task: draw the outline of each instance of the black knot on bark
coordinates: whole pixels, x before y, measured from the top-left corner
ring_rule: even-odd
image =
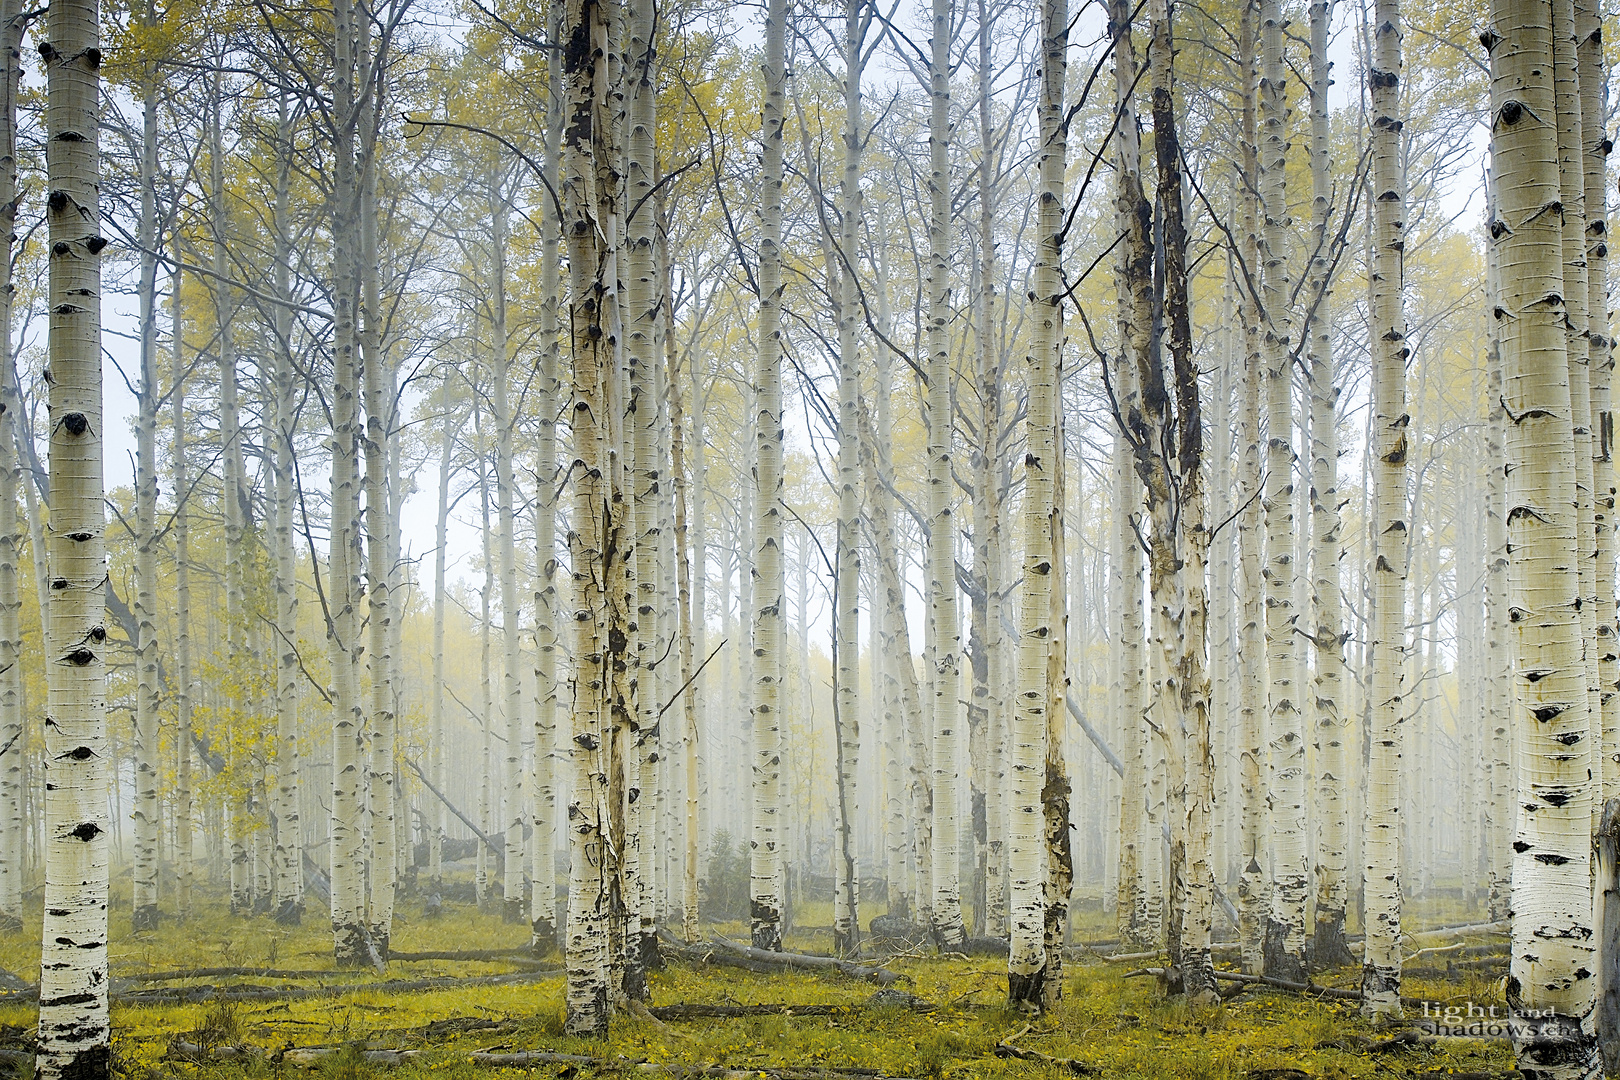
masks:
[[[41,41],[38,46],[38,51],[43,60],[48,63],[57,57],[58,53],[54,46],[48,41]]]
[[[91,254],[98,254],[107,246],[108,242],[103,236],[91,236],[86,242],[86,246]]]
[[[67,579],[63,578],[57,578],[52,580],[51,587],[54,590],[61,590],[69,587],[69,583]]]
[[[87,648],[80,648],[66,655],[66,659],[74,665],[82,667],[91,663],[95,658],[95,653]]]
[[[1504,125],[1511,126],[1517,124],[1523,115],[1523,106],[1518,101],[1508,101],[1501,108],[1499,116]]]
[[[80,745],[69,752],[68,756],[74,760],[79,761],[89,760],[93,756],[93,751],[87,746]]]
[[[105,640],[106,636],[106,631],[103,625],[97,625],[91,629],[89,635],[90,639],[99,643]]]
[[[102,58],[102,53],[100,48],[92,47],[85,50],[84,54],[92,69],[100,69]]]
[[[101,833],[100,827],[93,822],[83,822],[67,834],[88,843]]]
[[[67,534],[67,538],[74,541],[82,543],[91,539],[93,534],[89,532],[76,532]]]
[[[69,412],[63,417],[62,425],[71,436],[82,436],[88,429],[88,421],[84,414],[77,412]]]
[[[69,201],[69,197],[66,192],[59,189],[51,191],[47,198],[47,207],[53,212],[59,213],[66,209]]]
[[[52,253],[59,256],[64,256],[70,253],[71,249],[71,245],[66,241],[57,241],[52,244]]]

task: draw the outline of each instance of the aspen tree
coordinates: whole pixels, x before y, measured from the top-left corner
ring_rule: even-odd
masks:
[[[159,817],[158,790],[158,666],[156,621],[157,517],[156,434],[159,392],[157,368],[157,87],[153,64],[148,60],[142,64],[142,118],[140,219],[138,224],[139,266],[139,345],[140,389],[137,406],[135,603],[137,694],[134,720],[135,752],[133,907],[132,930],[153,930],[158,922]],[[4,182],[11,190],[0,192],[0,200],[10,206],[15,195],[13,47],[9,39],[0,42],[6,56],[5,93],[8,107],[0,123],[5,128],[0,155],[6,162]],[[0,560],[0,575],[14,576],[15,489],[0,493],[0,542],[8,546]],[[5,667],[0,696],[10,697],[21,691],[14,637],[0,632],[0,663]],[[6,325],[0,340],[10,357],[10,295],[11,223],[5,224],[5,279],[0,284],[0,306]],[[9,585],[0,583],[0,606],[14,619],[9,602],[16,589],[13,576]],[[11,34],[16,12],[0,8],[0,34]],[[141,13],[145,28],[157,25],[155,4],[148,0]],[[9,712],[15,701],[0,703]],[[13,908],[2,906],[0,913],[10,914]]]
[[[280,301],[273,313],[276,351],[272,387],[273,403],[268,443],[274,480],[273,533],[274,653],[276,660],[276,770],[278,790],[276,804],[276,919],[284,925],[298,925],[302,916],[304,874],[301,829],[299,740],[299,687],[297,554],[293,529],[296,451],[294,424],[298,375],[292,352],[291,213],[292,130],[289,96],[284,92],[277,95],[276,172],[273,210],[275,255],[274,286]]]
[[[1161,630],[1165,633],[1164,661],[1174,677],[1176,723],[1170,729],[1176,791],[1172,844],[1179,844],[1183,852],[1175,870],[1181,895],[1176,960],[1183,969],[1184,989],[1190,1001],[1218,1002],[1210,953],[1215,879],[1211,858],[1211,823],[1214,789],[1207,661],[1208,609],[1206,578],[1210,541],[1203,462],[1204,435],[1198,373],[1192,350],[1181,146],[1174,97],[1172,6],[1168,0],[1159,0],[1151,6],[1155,63],[1152,95],[1158,204],[1163,208],[1162,233],[1165,343],[1170,363],[1176,417],[1173,453],[1168,438],[1162,445],[1166,467],[1175,469],[1179,491],[1174,541],[1179,553],[1178,580],[1171,595],[1155,605],[1162,611],[1168,602],[1177,605]]]
[[[1597,598],[1595,650],[1598,666],[1599,715],[1593,722],[1601,728],[1601,741],[1593,752],[1601,757],[1601,791],[1604,804],[1620,795],[1620,656],[1615,613],[1615,508],[1614,435],[1612,383],[1615,366],[1608,318],[1607,199],[1605,180],[1610,141],[1604,124],[1607,63],[1603,52],[1601,11],[1594,0],[1576,0],[1574,10],[1581,116],[1595,118],[1584,127],[1582,143],[1588,289],[1587,308],[1594,480],[1595,594]]]
[[[451,383],[455,371],[447,365],[440,377],[439,398],[439,421],[441,425],[435,546],[432,639],[432,681],[429,723],[429,773],[435,786],[445,792],[445,698],[446,694],[445,627],[447,588],[446,579],[452,454],[456,427],[452,414]],[[441,801],[435,798],[429,818],[429,880],[435,889],[442,883],[442,858],[446,827],[445,812]]]
[[[25,741],[20,616],[22,603],[18,581],[21,533],[17,519],[18,488],[22,481],[21,461],[13,431],[21,404],[13,391],[11,269],[18,201],[16,141],[17,101],[21,70],[20,50],[23,25],[18,0],[0,0],[0,744],[11,750],[0,764],[0,930],[22,930],[23,871],[27,854],[24,824],[24,799],[27,780],[22,749]]]
[[[536,639],[536,706],[534,724],[534,783],[532,807],[534,870],[530,896],[531,947],[550,948],[557,936],[555,869],[556,780],[556,728],[560,600],[557,587],[556,521],[561,481],[557,442],[557,417],[563,403],[560,379],[560,257],[563,225],[558,206],[548,199],[543,202],[541,293],[539,312],[539,364],[535,405],[537,424],[535,519],[536,567],[535,599]],[[547,62],[548,100],[543,169],[553,192],[558,188],[565,102],[562,66],[554,56]],[[562,3],[552,2],[548,20],[554,40],[561,40]]]
[[[858,878],[853,841],[854,820],[859,808],[857,772],[860,737],[856,678],[859,662],[859,552],[858,433],[859,357],[856,320],[859,298],[854,275],[859,260],[858,239],[861,216],[862,91],[863,43],[870,15],[865,13],[863,0],[846,0],[843,48],[845,110],[842,171],[838,220],[840,260],[837,268],[835,309],[839,352],[837,574],[838,679],[836,763],[839,787],[838,849],[834,860],[835,880],[834,946],[841,953],[853,952],[860,944]]]
[[[636,708],[632,725],[634,744],[627,748],[626,858],[636,860],[636,888],[625,897],[630,913],[626,934],[626,994],[645,998],[644,956],[657,949],[649,902],[656,862],[649,841],[656,831],[648,758],[656,767],[660,704],[657,580],[660,575],[658,509],[661,475],[658,463],[658,317],[662,304],[654,247],[657,231],[656,206],[653,202],[656,164],[655,127],[655,88],[658,71],[652,0],[628,0],[625,9],[624,49],[626,169],[625,196],[627,202],[625,292],[626,358],[629,368],[628,437],[631,459],[631,567],[635,589],[631,612],[635,629]]]
[[[952,452],[954,424],[950,387],[950,176],[948,160],[951,139],[949,85],[952,0],[933,0],[929,72],[930,80],[928,266],[926,319],[929,492],[928,574],[932,621],[935,637],[931,743],[933,791],[931,821],[932,931],[942,949],[959,949],[967,937],[961,914],[958,861],[961,712],[960,671],[961,635],[956,592]]]
[[[1401,933],[1401,775],[1408,536],[1404,518],[1409,424],[1406,402],[1406,327],[1403,305],[1406,183],[1398,140],[1402,124],[1400,88],[1401,34],[1397,0],[1377,0],[1373,60],[1367,79],[1372,106],[1371,237],[1369,284],[1372,324],[1374,534],[1371,720],[1363,849],[1365,942],[1361,988],[1363,1014],[1377,1019],[1400,1016]]]
[[[490,260],[488,265],[487,300],[491,321],[491,398],[495,436],[494,457],[497,511],[496,552],[500,578],[502,669],[501,697],[505,726],[500,775],[504,790],[500,830],[504,838],[502,893],[502,917],[507,922],[522,922],[524,910],[524,832],[527,819],[522,771],[521,731],[523,694],[519,646],[521,611],[519,607],[513,447],[518,432],[510,400],[511,365],[506,298],[506,277],[509,204],[499,164],[492,169],[487,188],[490,222]]]
[[[1041,784],[1049,726],[1048,654],[1051,646],[1054,473],[1058,461],[1057,408],[1062,299],[1060,278],[1065,153],[1064,102],[1068,16],[1066,0],[1043,0],[1041,26],[1039,195],[1037,212],[1038,244],[1034,288],[1037,316],[1028,359],[1029,406],[1023,520],[1023,582],[1020,598],[1018,702],[1011,740],[1010,906],[1009,1005],[1035,1013],[1052,1005],[1045,967],[1051,962],[1044,937],[1044,896],[1040,835],[1043,819]]]
[[[567,813],[571,855],[566,946],[566,1032],[572,1036],[606,1037],[609,1017],[609,922],[614,902],[617,870],[606,842],[612,826],[610,728],[623,705],[614,665],[623,664],[624,612],[613,609],[623,601],[609,580],[610,566],[625,551],[623,512],[613,490],[609,452],[611,426],[608,389],[613,384],[616,342],[608,309],[615,302],[614,251],[599,238],[616,235],[618,226],[617,179],[618,156],[610,110],[615,78],[613,31],[619,11],[616,0],[565,0],[563,64],[568,118],[564,125],[561,191],[570,280],[569,314],[573,383],[570,417],[574,458],[567,472],[574,489],[568,541],[574,590],[575,664],[570,745],[571,781]]]
[[[360,362],[364,420],[358,436],[365,467],[363,486],[366,506],[363,519],[366,589],[366,641],[363,652],[369,677],[367,807],[370,850],[368,873],[368,931],[375,960],[387,961],[398,872],[396,744],[397,720],[394,703],[392,646],[395,605],[391,595],[393,580],[389,481],[387,460],[393,380],[382,335],[384,318],[380,293],[379,144],[385,97],[385,65],[374,61],[372,37],[363,32],[358,41],[357,68],[366,82],[359,125],[359,194],[357,206],[359,248]]]
[[[681,387],[681,367],[678,353],[671,344],[668,353],[668,395],[671,431],[671,469],[674,504],[674,536],[678,578],[679,674],[683,688],[682,697],[681,757],[684,787],[681,907],[682,934],[690,944],[699,937],[700,786],[698,745],[699,687],[695,664],[704,662],[695,655],[694,621],[701,621],[705,613],[696,607],[693,584],[693,560],[689,553],[688,491],[701,481],[695,473],[689,477],[685,465],[684,394]],[[666,282],[664,301],[668,319],[673,325],[672,298]]]
[[[1319,966],[1338,966],[1354,962],[1343,935],[1348,895],[1346,856],[1345,740],[1346,731],[1340,558],[1341,554],[1336,425],[1339,393],[1331,344],[1330,228],[1332,220],[1332,187],[1328,103],[1330,65],[1327,56],[1331,3],[1327,0],[1313,0],[1310,7],[1310,81],[1312,208],[1312,249],[1307,292],[1316,308],[1306,326],[1310,389],[1312,570],[1316,691],[1310,695],[1316,751],[1318,824],[1316,851],[1316,893],[1313,960]]]
[[[46,768],[43,920],[36,1075],[45,1080],[100,1080],[111,1075],[108,1000],[108,752],[105,710],[105,555],[99,255],[107,241],[100,235],[98,110],[100,89],[99,5],[95,0],[68,0],[52,6],[39,47],[47,78],[47,221],[49,229],[49,499],[51,522],[47,552],[50,586],[45,635],[48,700],[44,727]]]
[[[994,130],[991,112],[991,24],[985,0],[976,0],[978,29],[976,78],[978,91],[979,162],[977,171],[979,278],[976,294],[978,389],[980,400],[980,443],[976,454],[974,513],[975,562],[984,593],[982,647],[985,654],[983,679],[975,678],[974,698],[982,699],[989,758],[985,796],[986,847],[984,933],[998,938],[1006,935],[1005,855],[1005,757],[1007,726],[1005,688],[1000,674],[1003,663],[1004,643],[1001,566],[1003,562],[999,478],[1001,407],[1001,374],[993,328],[997,310],[995,286],[997,267],[994,227]]]
[[[1512,774],[1512,733],[1510,727],[1511,666],[1508,651],[1508,536],[1504,510],[1506,416],[1502,408],[1504,379],[1500,322],[1493,316],[1500,297],[1499,251],[1494,243],[1486,244],[1486,307],[1488,322],[1487,371],[1488,400],[1487,407],[1486,606],[1488,715],[1491,731],[1490,799],[1491,805],[1489,848],[1491,859],[1488,877],[1488,911],[1491,919],[1507,919],[1511,879],[1511,838],[1514,827],[1514,778]],[[1487,226],[1496,219],[1495,180],[1487,170]]]
[[[189,498],[177,498],[173,516],[175,591],[175,691],[177,761],[175,803],[176,915],[183,920],[190,914],[194,867],[194,809],[192,783],[192,715],[193,697],[190,622],[191,597],[189,541],[190,527]],[[172,434],[170,449],[172,483],[176,492],[190,491],[189,465],[185,423],[186,371],[182,353],[183,337],[182,271],[176,266],[170,279]],[[16,417],[15,380],[6,378],[6,415]]]
[[[334,288],[333,294],[331,540],[328,558],[328,635],[333,687],[333,789],[330,807],[331,901],[335,961],[341,966],[354,966],[371,960],[366,918],[363,855],[365,839],[364,780],[365,717],[359,682],[360,628],[359,609],[362,534],[358,526],[359,442],[360,438],[358,329],[359,283],[358,219],[360,179],[356,170],[355,137],[358,123],[355,38],[368,32],[352,0],[333,0],[333,64],[332,73],[334,177],[332,224]]]
[[[1555,64],[1557,27],[1554,6],[1529,0],[1495,0],[1486,36],[1492,79],[1492,155],[1499,199],[1491,230],[1498,246],[1501,283],[1496,315],[1503,327],[1509,562],[1519,805],[1512,871],[1513,951],[1507,987],[1510,1032],[1520,1069],[1553,1079],[1596,1076],[1600,1070],[1593,1021],[1597,985],[1590,889],[1590,823],[1592,748],[1577,561],[1579,516],[1564,293]]]
[[[1263,781],[1267,759],[1263,693],[1267,658],[1263,638],[1261,495],[1263,455],[1260,434],[1260,394],[1261,362],[1259,298],[1244,288],[1240,307],[1243,330],[1243,362],[1238,394],[1238,420],[1243,500],[1237,521],[1239,557],[1239,655],[1246,660],[1246,673],[1239,681],[1239,763],[1241,798],[1239,874],[1240,935],[1244,970],[1252,975],[1261,973],[1267,913],[1265,850],[1270,816]],[[1256,0],[1244,0],[1239,37],[1239,54],[1242,146],[1241,195],[1240,207],[1242,262],[1251,278],[1259,272],[1257,91],[1256,80]]]
[[[1592,774],[1600,791],[1603,765],[1599,676],[1596,576],[1597,541],[1594,522],[1592,401],[1588,337],[1588,282],[1585,207],[1585,154],[1581,97],[1579,85],[1574,5],[1572,0],[1553,0],[1554,95],[1557,120],[1558,164],[1562,211],[1562,248],[1566,344],[1574,451],[1580,596],[1579,604],[1592,736]],[[1599,831],[1602,802],[1596,790],[1590,804],[1592,833]]]
[[[1305,981],[1305,909],[1308,887],[1305,835],[1305,744],[1297,681],[1294,533],[1294,506],[1290,347],[1292,326],[1287,244],[1289,223],[1285,179],[1285,133],[1287,102],[1283,55],[1283,21],[1280,0],[1260,0],[1261,77],[1259,94],[1262,132],[1259,175],[1263,220],[1260,236],[1261,301],[1265,310],[1262,331],[1267,413],[1267,467],[1263,507],[1266,533],[1265,614],[1268,708],[1272,787],[1267,796],[1273,810],[1270,843],[1276,865],[1265,943],[1266,974],[1298,981]]]
[[[212,73],[207,125],[210,163],[209,215],[212,234],[211,290],[219,366],[218,393],[221,473],[220,508],[224,526],[223,576],[225,593],[223,647],[226,669],[236,674],[245,668],[244,657],[250,655],[245,644],[244,589],[245,524],[243,519],[244,475],[234,325],[234,297],[229,285],[228,219],[224,169],[225,148],[222,115],[226,103],[222,73]],[[230,846],[230,908],[233,914],[251,915],[254,905],[249,832],[252,827],[248,792],[238,789],[227,793],[226,829]],[[236,733],[226,731],[226,759],[234,766],[242,766],[243,756],[236,753]]]

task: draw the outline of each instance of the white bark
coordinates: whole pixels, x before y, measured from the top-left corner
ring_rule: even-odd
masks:
[[[1592,744],[1580,598],[1577,468],[1565,324],[1562,226],[1554,73],[1559,29],[1551,6],[1517,0],[1495,0],[1488,35],[1492,80],[1493,162],[1498,182],[1498,216],[1491,226],[1499,248],[1501,290],[1497,315],[1503,326],[1507,436],[1507,510],[1518,769],[1518,814],[1512,872],[1513,950],[1507,989],[1511,1033],[1520,1069],[1553,1079],[1596,1076],[1600,1070],[1593,1025],[1597,984],[1592,925],[1590,837]]]
[[[158,666],[156,622],[157,522],[156,428],[158,419],[157,328],[157,90],[155,73],[148,62],[143,68],[140,220],[139,333],[140,388],[137,407],[135,604],[137,689],[134,722],[135,755],[133,905],[132,930],[154,929],[158,919],[159,820],[158,785]],[[0,489],[0,543],[7,548],[0,556],[0,608],[11,629],[15,629],[14,551],[16,491]],[[5,672],[0,687],[0,708],[8,713],[16,707],[15,695],[21,690],[16,637],[0,630],[0,664]],[[5,144],[0,156],[6,163],[0,201],[10,206],[15,197],[13,84],[9,74],[15,68],[8,61],[5,92],[8,105],[3,123]],[[6,242],[0,258],[7,265],[0,283],[0,311],[5,311],[5,327],[0,332],[1,355],[10,357],[10,278],[11,226],[6,223]],[[148,0],[141,15],[145,28],[156,25],[155,5]],[[8,32],[15,18],[0,7],[0,33]],[[0,894],[0,915],[13,912]],[[0,44],[11,55],[10,39]]]
[[[1291,304],[1287,243],[1290,234],[1285,179],[1285,159],[1287,107],[1281,0],[1261,0],[1261,104],[1260,191],[1264,223],[1261,233],[1261,287],[1265,318],[1262,330],[1267,407],[1267,471],[1263,505],[1266,533],[1266,632],[1268,720],[1273,785],[1268,794],[1273,813],[1270,843],[1275,869],[1265,948],[1265,973],[1297,981],[1305,980],[1305,910],[1308,893],[1308,856],[1306,848],[1304,718],[1299,706],[1295,581],[1291,375]]]
[[[1333,216],[1328,106],[1329,64],[1327,57],[1330,13],[1328,0],[1313,0],[1310,9],[1310,86],[1312,202],[1312,255],[1306,294],[1317,307],[1307,326],[1310,381],[1312,571],[1314,626],[1315,691],[1310,697],[1315,746],[1317,820],[1313,962],[1320,966],[1338,966],[1354,960],[1344,940],[1348,887],[1346,859],[1347,831],[1345,784],[1347,723],[1344,686],[1343,623],[1340,571],[1342,551],[1339,516],[1337,413],[1339,393],[1331,344],[1330,228]]]
[[[948,160],[951,138],[949,85],[952,0],[933,0],[930,62],[929,191],[930,200],[926,332],[929,478],[929,592],[935,640],[931,743],[933,790],[931,822],[932,926],[935,939],[943,949],[958,949],[967,938],[962,920],[958,870],[961,700],[960,672],[961,634],[955,579],[956,520],[953,503],[952,446],[955,427],[950,383],[950,175]]]
[[[1023,582],[1020,597],[1018,702],[1012,737],[1012,787],[1009,866],[1010,874],[1011,944],[1009,956],[1009,1004],[1028,1011],[1040,1011],[1051,1005],[1045,967],[1054,959],[1048,955],[1044,918],[1045,892],[1042,871],[1043,781],[1051,704],[1048,679],[1051,645],[1053,538],[1055,472],[1061,461],[1057,443],[1057,408],[1062,299],[1060,280],[1065,148],[1063,121],[1068,19],[1066,0],[1045,0],[1042,8],[1038,244],[1034,286],[1037,317],[1028,358],[1029,406],[1023,520]]]
[[[296,452],[294,437],[297,373],[292,352],[292,311],[278,304],[273,315],[277,347],[272,388],[273,400],[268,449],[274,480],[272,529],[274,613],[273,646],[276,663],[276,888],[276,918],[285,925],[301,921],[303,897],[299,741],[299,689],[302,678],[298,648],[298,598],[297,555],[293,528]],[[276,189],[274,198],[275,288],[277,297],[290,300],[292,220],[290,214],[290,189],[293,147],[288,95],[280,94],[278,100]]]
[[[47,717],[45,727],[46,831],[37,1074],[43,1080],[102,1080],[110,1075],[108,996],[108,752],[105,710],[105,620],[103,586],[107,573],[104,532],[102,372],[100,329],[99,138],[99,12],[96,0],[76,0],[51,7],[40,51],[46,67],[49,258],[49,501],[52,519],[47,555],[51,587],[46,631]]]
[[[1377,0],[1374,63],[1367,76],[1372,105],[1372,225],[1369,290],[1372,313],[1373,440],[1374,532],[1370,749],[1367,764],[1365,825],[1362,843],[1365,939],[1361,988],[1363,1014],[1376,1018],[1399,1017],[1401,964],[1401,775],[1408,533],[1403,514],[1409,449],[1406,395],[1406,328],[1403,305],[1406,183],[1399,139],[1402,120],[1399,81],[1401,64],[1398,0]]]
[[[570,755],[572,781],[567,815],[571,857],[566,945],[566,1032],[572,1036],[606,1037],[609,1017],[609,920],[617,883],[607,839],[612,826],[610,732],[623,683],[615,679],[614,666],[626,662],[615,636],[622,637],[627,621],[610,579],[610,568],[623,554],[622,516],[611,479],[609,389],[614,381],[615,339],[608,309],[616,289],[615,246],[598,238],[617,236],[619,208],[612,179],[619,165],[611,120],[616,4],[566,0],[564,35],[569,44],[564,51],[568,119],[564,129],[562,197],[570,276],[569,313],[573,376],[570,422],[574,457],[567,474],[574,488],[569,540],[576,636]]]
[[[857,306],[860,301],[853,272],[858,264],[862,198],[860,187],[862,139],[862,48],[869,15],[863,15],[864,0],[846,0],[843,48],[845,112],[842,181],[839,197],[839,264],[836,269],[836,313],[839,351],[837,577],[837,756],[839,817],[835,858],[834,943],[840,954],[854,951],[860,943],[858,873],[853,843],[854,821],[860,809],[856,776],[860,743],[858,686],[860,595],[858,433],[859,357],[857,335]]]
[[[18,487],[24,481],[14,432],[21,403],[13,391],[11,265],[16,221],[17,179],[16,135],[22,25],[19,0],[0,1],[0,744],[11,748],[0,764],[0,929],[21,930],[24,874],[28,853],[25,831],[24,806],[27,784],[25,719],[23,705],[20,616],[22,604],[18,581],[21,534],[17,517]]]
[[[787,10],[786,0],[769,0],[765,28],[762,192],[758,279],[760,290],[756,329],[757,360],[754,412],[756,494],[753,510],[758,586],[753,597],[752,624],[753,685],[745,691],[753,705],[750,907],[751,937],[755,948],[781,950],[782,924],[780,822],[780,666],[784,586],[782,559],[782,344],[780,332],[783,153],[783,123],[787,75],[785,49]]]

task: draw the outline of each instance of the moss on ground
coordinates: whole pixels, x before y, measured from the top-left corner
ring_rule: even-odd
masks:
[[[398,1080],[524,1072],[558,1076],[562,1066],[500,1071],[471,1064],[471,1052],[498,1046],[642,1061],[726,1066],[739,1069],[843,1067],[909,1077],[1044,1077],[1065,1074],[1057,1065],[996,1057],[996,1043],[1024,1030],[1027,1020],[1004,1008],[1004,960],[917,958],[891,963],[904,977],[899,987],[938,1006],[931,1014],[887,1004],[824,1017],[763,1016],[657,1024],[619,1015],[605,1046],[562,1035],[562,976],[515,985],[456,986],[404,994],[368,989],[386,977],[337,971],[295,985],[353,985],[353,990],[334,997],[218,1003],[114,1005],[115,1050],[122,1072],[145,1080],[244,1080],[307,1074],[322,1080],[355,1080],[381,1072],[352,1053],[338,1055],[309,1071],[269,1062],[203,1066],[164,1060],[172,1038],[222,1045],[239,1041],[265,1049],[349,1043],[424,1050],[420,1057],[387,1072]],[[1018,1046],[1095,1066],[1107,1077],[1218,1080],[1400,1076],[1508,1069],[1512,1060],[1503,1042],[1463,1041],[1380,1054],[1325,1045],[1374,1034],[1350,1003],[1309,1000],[1286,992],[1252,991],[1207,1011],[1164,999],[1153,978],[1125,978],[1127,964],[1070,963],[1061,1006],[1018,1036]],[[114,977],[202,966],[330,969],[330,937],[318,916],[299,928],[282,928],[265,918],[233,919],[218,905],[204,905],[196,918],[135,936],[124,912],[114,916],[112,959]],[[654,1004],[864,1004],[876,989],[866,982],[824,974],[761,975],[734,969],[672,965],[650,977]],[[526,947],[527,929],[452,903],[434,920],[410,900],[401,906],[393,947],[399,951]],[[1477,975],[1464,982],[1408,982],[1407,995],[1450,1003],[1502,1004],[1494,979]],[[395,962],[386,978],[465,977],[514,971],[508,962]],[[0,965],[32,982],[37,977],[38,943],[27,932],[0,936]],[[0,1004],[0,1021],[13,1043],[35,1022],[31,1004]],[[165,985],[294,985],[283,980],[207,978]],[[1322,976],[1324,985],[1354,986],[1357,972],[1346,970]],[[806,932],[789,947],[825,950],[826,938]],[[1082,939],[1105,936],[1099,914],[1093,926],[1078,926]],[[427,1024],[462,1017],[462,1025],[442,1025],[428,1037]]]

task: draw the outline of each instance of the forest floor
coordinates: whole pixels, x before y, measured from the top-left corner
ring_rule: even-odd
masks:
[[[1252,988],[1207,1011],[1166,1000],[1153,977],[1124,977],[1139,963],[1078,959],[1067,964],[1062,1005],[1033,1023],[1004,1007],[1005,958],[902,957],[886,965],[902,977],[892,986],[922,1003],[843,974],[768,974],[675,961],[650,975],[651,1005],[842,1005],[828,1016],[769,1015],[685,1020],[616,1015],[606,1043],[564,1037],[561,957],[531,961],[394,961],[386,975],[333,970],[328,929],[317,915],[298,928],[279,927],[267,918],[234,919],[219,905],[202,904],[193,919],[134,936],[125,907],[115,909],[112,938],[114,1048],[119,1072],[139,1080],[251,1080],[303,1076],[318,1080],[457,1078],[521,1072],[568,1078],[623,1074],[804,1077],[1043,1077],[1063,1075],[1200,1080],[1297,1080],[1362,1077],[1505,1077],[1512,1061],[1506,1042],[1464,1039],[1380,1046],[1352,1002],[1320,1000],[1281,990]],[[527,948],[528,929],[453,903],[434,919],[413,899],[402,904],[395,926],[394,952]],[[1497,973],[1481,968],[1445,971],[1443,955],[1403,987],[1407,997],[1459,1007],[1502,1005]],[[35,1020],[33,1003],[0,995],[0,1050],[27,1048]],[[0,967],[30,982],[38,978],[37,934],[0,934]],[[474,1053],[536,1051],[593,1059],[594,1063],[561,1061],[519,1069],[477,1063]],[[279,969],[281,976],[205,975],[174,981],[140,980],[141,975],[195,968]],[[830,943],[825,932],[790,937],[789,948],[824,953]],[[1359,973],[1349,968],[1317,976],[1324,986],[1354,987]],[[1076,927],[1081,939],[1106,937],[1100,913]],[[1462,921],[1435,910],[1415,915],[1420,926]],[[250,986],[294,996],[240,998]],[[527,973],[523,981],[489,983],[478,978]],[[708,928],[741,940],[742,926]],[[326,1057],[287,1049],[335,1047]],[[801,922],[823,914],[807,904]],[[392,1057],[365,1051],[417,1051]],[[1034,1056],[1009,1056],[1008,1045]]]

